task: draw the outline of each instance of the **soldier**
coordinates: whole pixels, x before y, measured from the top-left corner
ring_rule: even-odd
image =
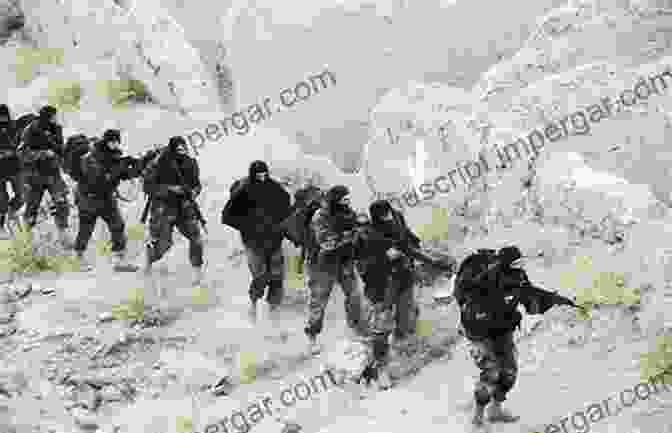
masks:
[[[7,235],[5,226],[7,217],[14,218],[16,213],[23,205],[23,184],[21,178],[21,166],[17,151],[17,136],[16,126],[9,109],[8,105],[2,104],[0,107],[0,238],[6,239]],[[8,182],[10,183],[14,194],[11,201],[6,187]]]
[[[396,308],[394,337],[397,342],[401,342],[410,336],[415,335],[418,306],[416,305],[413,287],[416,280],[414,262],[414,258],[406,254],[400,253],[390,268],[391,283],[395,286],[394,294],[394,304]],[[410,230],[402,214],[394,209],[387,200],[379,200],[371,204],[370,211],[372,224],[376,230],[384,236],[398,242],[406,251],[420,249],[420,239]]]
[[[490,403],[488,418],[492,422],[515,422],[520,419],[502,408],[502,403],[516,382],[518,370],[517,363],[517,352],[514,342],[513,332],[520,324],[522,316],[517,307],[522,304],[528,314],[542,314],[555,305],[568,305],[580,308],[569,299],[534,286],[530,282],[525,271],[515,265],[523,255],[516,246],[501,248],[498,252],[491,250],[481,250],[465,259],[460,266],[456,277],[454,295],[460,307],[460,320],[463,333],[470,343],[470,354],[481,373],[474,392],[475,405],[472,423],[478,428],[482,427],[485,408]]]
[[[322,207],[315,212],[310,223],[310,227],[314,237],[312,245],[307,252],[306,270],[310,295],[308,322],[304,330],[309,340],[309,351],[313,354],[319,353],[321,349],[317,342],[317,335],[322,332],[325,309],[334,285],[337,281],[345,294],[345,308],[348,325],[354,330],[358,327],[359,306],[356,301],[357,279],[354,266],[357,216],[350,207],[349,188],[339,185],[331,188],[327,193]]]
[[[24,221],[30,230],[36,225],[39,208],[45,191],[48,191],[53,201],[55,222],[58,229],[61,244],[66,248],[70,248],[71,244],[67,231],[69,224],[69,216],[68,189],[62,174],[62,162],[64,155],[64,144],[62,128],[56,121],[57,110],[51,106],[44,106],[39,112],[39,117],[24,129],[21,139],[20,157],[24,167],[26,206]]]
[[[390,203],[384,200],[377,200],[369,206],[371,221],[358,228],[356,245],[357,269],[364,284],[364,294],[369,303],[369,307],[366,311],[368,329],[367,342],[371,348],[371,358],[361,377],[368,382],[376,379],[380,389],[387,389],[392,385],[386,369],[389,355],[389,338],[399,319],[398,311],[401,285],[399,283],[400,276],[410,268],[412,259],[406,256],[397,246],[397,239],[390,236],[390,223],[394,223]]]
[[[107,225],[111,235],[114,270],[118,272],[137,272],[138,267],[124,262],[126,253],[127,240],[124,221],[120,211],[116,195],[117,188],[122,180],[129,180],[140,175],[140,162],[121,158],[122,152],[120,148],[121,137],[120,130],[106,130],[102,138],[94,144],[94,149],[83,156],[80,161],[80,174],[75,174],[78,170],[73,170],[72,174],[78,183],[75,198],[79,211],[79,230],[75,243],[75,251],[82,264],[82,271],[89,271],[92,267],[84,261],[84,254],[95,227],[96,221],[99,217],[103,219]]]
[[[272,312],[278,307],[283,300],[284,258],[282,250],[283,233],[279,226],[290,214],[290,196],[278,182],[270,178],[268,165],[262,161],[253,161],[249,168],[248,177],[235,182],[231,189],[231,197],[222,212],[222,222],[240,231],[247,257],[248,267],[252,277],[249,291],[250,303],[250,315],[252,320],[256,320],[257,304],[268,286],[266,299]]]
[[[145,275],[150,277],[153,263],[161,259],[173,244],[172,237],[173,228],[177,227],[181,234],[189,240],[189,257],[194,273],[192,282],[195,286],[201,284],[203,277],[203,253],[204,247],[199,222],[200,213],[195,198],[200,194],[202,187],[200,180],[198,161],[188,155],[186,140],[180,136],[175,136],[169,139],[168,147],[154,158],[143,171],[143,190],[149,196],[150,222],[150,240],[147,247],[147,256],[145,270]]]

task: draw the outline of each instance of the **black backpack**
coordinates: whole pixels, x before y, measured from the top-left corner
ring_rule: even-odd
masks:
[[[310,226],[313,217],[317,211],[321,206],[321,198],[316,198],[307,201],[296,207],[285,221],[281,224],[285,238],[289,239],[295,246],[301,248],[307,252],[311,252],[315,250],[317,243],[313,232]]]
[[[31,113],[21,116],[15,120],[15,141],[18,145],[19,150],[25,145],[22,142],[22,136],[25,129],[34,121],[38,119],[38,115]]]
[[[83,176],[81,163],[83,156],[90,152],[92,149],[89,138],[83,134],[78,134],[68,138],[65,145],[63,170],[75,181],[80,182]]]
[[[481,249],[467,257],[461,264],[457,273],[454,286],[454,296],[460,308],[460,317],[462,325],[469,336],[475,338],[495,337],[514,330],[519,326],[522,317],[517,308],[518,300],[506,293],[500,285],[500,281],[503,270],[499,267],[500,259],[495,250]]]

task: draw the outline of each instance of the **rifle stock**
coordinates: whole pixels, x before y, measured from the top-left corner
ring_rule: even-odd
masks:
[[[151,203],[151,196],[147,195],[146,199],[146,203],[142,213],[141,218],[140,220],[142,224],[145,224],[147,219]]]

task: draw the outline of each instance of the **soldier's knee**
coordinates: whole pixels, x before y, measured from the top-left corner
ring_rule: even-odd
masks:
[[[490,401],[492,397],[487,386],[479,383],[474,391],[474,398],[477,404],[483,406],[487,405]]]
[[[516,372],[512,371],[505,371],[500,373],[498,383],[501,391],[505,393],[511,390],[514,386],[516,382],[517,376]]]
[[[386,358],[389,352],[389,344],[386,338],[376,338],[373,343],[373,354],[374,358],[378,360],[382,360]]]

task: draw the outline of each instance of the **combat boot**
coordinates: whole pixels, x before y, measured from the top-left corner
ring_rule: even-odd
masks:
[[[76,257],[78,261],[79,265],[79,268],[80,272],[88,272],[94,269],[93,265],[86,259],[84,255],[85,251],[76,251]]]
[[[512,423],[516,422],[521,418],[518,416],[514,416],[508,411],[501,407],[501,402],[493,401],[488,409],[488,421],[493,422]]]
[[[10,239],[10,236],[6,228],[6,216],[4,215],[0,215],[0,240],[6,240]]]
[[[317,355],[321,353],[322,349],[321,345],[317,342],[317,335],[312,334],[310,333],[306,333],[307,336],[309,341],[308,342],[308,354],[309,356],[313,356]]]
[[[134,272],[138,271],[139,267],[133,264],[126,261],[126,251],[117,251],[112,253],[113,270],[116,272]]]
[[[392,381],[386,366],[378,366],[378,372],[377,385],[379,390],[382,391],[390,389],[392,386]]]
[[[204,275],[203,266],[193,266],[192,269],[193,274],[192,275],[192,284],[194,287],[198,287],[202,285]]]
[[[59,243],[63,249],[68,250],[74,249],[73,248],[73,243],[68,232],[67,228],[59,228],[58,231],[58,239]]]

